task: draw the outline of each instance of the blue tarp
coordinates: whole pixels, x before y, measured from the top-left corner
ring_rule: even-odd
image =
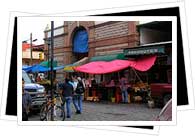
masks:
[[[22,70],[23,70],[27,72],[29,72],[32,68],[32,66],[24,65],[22,66]]]
[[[32,66],[24,65],[23,64],[22,69],[25,69],[30,67]]]
[[[22,69],[23,70],[27,72],[33,72],[31,73],[38,72],[46,72],[52,70],[50,68],[42,66],[38,64],[36,65],[30,66],[26,67],[28,66],[23,66]],[[57,70],[64,69],[64,66],[57,66],[59,67],[54,67],[54,70]]]
[[[73,52],[78,53],[87,53],[88,51],[88,34],[86,30],[81,30],[77,31],[74,37],[73,42]]]
[[[33,72],[45,72],[49,71],[49,68],[39,65],[34,65],[33,67],[32,65],[31,72],[35,73]]]

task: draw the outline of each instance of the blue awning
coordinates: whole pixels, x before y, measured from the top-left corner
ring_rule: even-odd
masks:
[[[52,69],[38,64],[37,65],[29,66],[28,67],[24,66],[23,65],[22,70],[26,71],[27,72],[33,72],[31,73],[40,72],[46,72],[51,70]],[[64,69],[65,66],[56,66],[58,67],[54,67],[53,70],[57,70]]]
[[[31,68],[31,72],[45,72],[49,71],[49,68],[39,65],[35,65]]]
[[[22,66],[22,70],[23,70],[27,72],[31,70],[32,66],[24,65]]]

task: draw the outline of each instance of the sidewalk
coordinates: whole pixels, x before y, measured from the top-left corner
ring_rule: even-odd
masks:
[[[83,102],[83,113],[81,114],[77,114],[74,112],[76,111],[72,103],[72,117],[69,119],[66,118],[65,120],[68,121],[151,121],[160,113],[161,109],[158,108],[150,109],[144,104],[118,104],[114,103],[90,102]],[[30,118],[29,116],[29,120],[35,120],[39,121],[39,114],[35,115],[32,115]]]

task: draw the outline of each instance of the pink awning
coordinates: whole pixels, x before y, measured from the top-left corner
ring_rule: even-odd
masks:
[[[153,66],[156,59],[156,56],[149,56],[151,57],[146,57],[136,60],[114,60],[109,62],[101,61],[91,62],[81,66],[79,66],[73,69],[76,71],[92,74],[102,74],[114,72],[124,69],[128,67],[131,67],[137,70],[142,71],[146,71],[150,69]]]
[[[156,55],[152,56],[149,56],[141,58],[135,61],[130,60],[130,67],[131,67],[139,71],[146,71],[150,69],[154,64],[156,59]]]
[[[81,66],[74,68],[77,72],[78,71],[91,74],[102,74],[109,73],[121,70],[126,68],[129,67],[129,61],[127,60],[114,60],[109,62],[101,61],[91,62]]]

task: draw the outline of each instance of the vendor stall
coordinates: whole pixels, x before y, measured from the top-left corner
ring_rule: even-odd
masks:
[[[120,77],[119,72],[122,70],[127,69],[130,67],[134,70],[137,77],[139,78],[139,76],[137,75],[135,70],[143,71],[147,71],[148,70],[153,66],[156,59],[156,56],[155,55],[151,56],[143,57],[142,58],[135,60],[115,60],[107,62],[105,61],[99,61],[91,62],[81,66],[74,68],[75,71],[82,72],[90,74],[107,74],[114,73],[118,75],[117,81],[116,82],[111,80],[109,83],[104,83],[104,85],[102,88],[102,84],[96,86],[101,86],[101,91],[97,88],[99,87],[93,87],[92,93],[93,94],[88,97],[99,97],[99,99],[101,99],[103,95],[102,90],[106,91],[107,99],[108,100],[114,102],[120,102],[121,98],[121,94],[119,80]],[[140,89],[142,92],[147,89],[143,87],[137,86],[137,88],[140,87]],[[132,84],[128,83],[129,90],[132,90],[131,85]],[[130,95],[129,97],[129,103],[130,101]],[[134,88],[133,88],[134,90],[136,89]]]
[[[150,86],[151,85],[155,83],[159,83],[163,84],[165,83],[172,87],[172,76],[172,43],[171,41],[167,41],[165,42],[159,42],[142,45],[132,48],[128,48],[124,49],[124,55],[128,58],[132,60],[137,60],[141,58],[154,55],[156,56],[156,60],[153,67],[147,70],[146,75],[141,74],[143,73],[136,72],[136,73],[140,79],[144,79],[144,77],[146,77],[144,82],[146,82],[147,83],[144,88],[148,88],[147,90],[150,90],[151,94],[149,98],[154,100],[153,93],[154,92],[159,92],[160,89],[156,90],[152,90]],[[135,91],[134,90],[136,96],[142,95],[143,97],[142,97],[143,101],[146,101],[146,99],[144,98],[145,94],[146,95],[144,90],[146,90],[141,87],[138,88],[136,87],[141,85],[136,85],[133,87]],[[168,94],[165,94],[165,89],[163,89],[161,95],[162,93],[161,98],[162,98]],[[161,100],[158,98],[156,101],[156,105],[159,100],[158,104]],[[168,95],[172,96],[171,95],[171,91],[170,90]],[[144,65],[145,62],[141,62],[139,63]]]

